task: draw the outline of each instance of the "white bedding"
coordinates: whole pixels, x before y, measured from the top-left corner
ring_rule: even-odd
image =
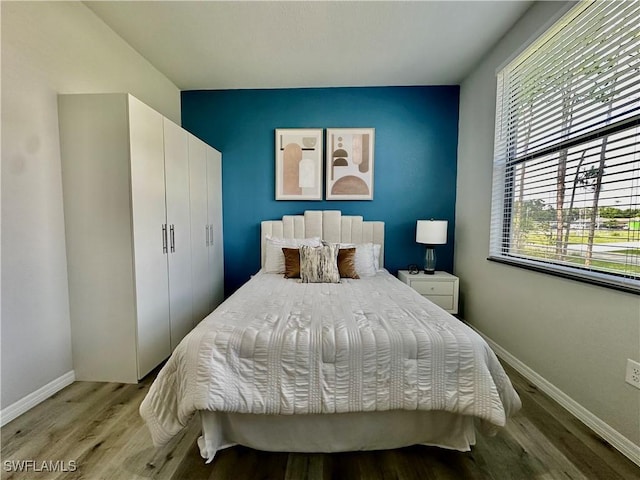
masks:
[[[156,446],[164,445],[185,426],[196,410],[279,415],[408,410],[443,411],[475,417],[488,433],[505,424],[506,418],[521,408],[520,400],[492,350],[474,331],[385,271],[380,271],[375,276],[336,284],[302,284],[281,275],[259,273],[206,318],[182,341],[157,377],[140,408]]]
[[[239,444],[259,450],[281,452],[306,452],[323,453],[352,451],[393,449],[418,444],[462,451],[469,451],[476,441],[476,432],[473,417],[441,411],[403,410],[392,410],[381,412],[360,412],[335,414],[285,415],[264,415],[201,411],[202,436],[197,440],[201,456],[210,463],[219,450]]]

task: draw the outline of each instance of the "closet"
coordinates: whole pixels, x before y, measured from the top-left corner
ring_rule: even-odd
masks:
[[[194,315],[192,301],[192,277],[190,203],[190,185],[188,151],[189,134],[180,127],[164,117],[164,153],[166,213],[166,247],[168,266],[169,292],[169,310],[171,350],[175,348],[180,341],[192,328],[194,324]]]
[[[59,119],[74,371],[78,380],[124,382],[135,383],[167,358],[182,338],[223,299],[213,285],[222,285],[222,250],[221,157],[219,153],[129,94],[59,95]],[[199,269],[194,211],[207,211],[205,246],[208,266],[215,264],[218,268],[208,270],[210,286],[208,291],[195,284],[194,270]],[[192,190],[194,171],[202,168],[212,170],[212,183],[207,182],[204,195]],[[190,147],[196,141],[204,150],[204,164],[192,157]],[[206,241],[215,237],[215,250]],[[215,206],[215,213],[209,214],[210,204]]]
[[[190,187],[191,197],[191,229],[193,265],[192,272],[193,294],[193,307],[196,318],[202,318],[223,300],[223,261],[222,208],[221,197],[217,192],[221,191],[221,154],[197,138],[190,136],[189,142]]]

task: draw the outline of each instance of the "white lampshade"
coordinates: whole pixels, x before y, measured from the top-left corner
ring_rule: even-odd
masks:
[[[440,220],[418,220],[416,230],[416,242],[430,245],[447,244],[447,230],[448,222]]]

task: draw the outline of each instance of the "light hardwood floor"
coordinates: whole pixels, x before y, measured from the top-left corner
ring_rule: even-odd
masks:
[[[219,452],[213,463],[208,465],[201,459],[196,445],[199,429],[197,418],[169,445],[159,450],[152,448],[150,437],[138,413],[138,408],[155,375],[151,375],[138,385],[80,382],[75,383],[2,428],[1,437],[2,479],[165,479],[268,480],[339,479],[456,479],[528,480],[533,479],[640,479],[640,469],[511,369],[506,368],[523,401],[523,410],[508,421],[507,427],[494,437],[478,436],[477,444],[470,452],[464,453],[420,446],[385,451],[330,454],[297,454],[261,452],[242,447],[235,447]],[[29,472],[8,471],[20,460],[33,460]],[[47,467],[59,470],[54,473],[46,471]]]

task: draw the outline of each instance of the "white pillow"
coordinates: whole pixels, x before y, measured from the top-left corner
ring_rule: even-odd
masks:
[[[360,277],[375,276],[376,272],[378,269],[374,254],[374,245],[370,243],[356,245],[356,252],[355,259],[356,271]]]
[[[285,259],[281,248],[298,248],[302,245],[307,245],[317,247],[322,245],[319,237],[314,237],[303,239],[296,239],[273,237],[267,235],[265,238],[266,242],[265,257],[265,262],[263,267],[264,273],[285,273]]]
[[[373,243],[355,244],[340,243],[340,248],[349,248],[356,247],[355,260],[355,266],[357,274],[361,277],[374,276],[379,268],[378,269],[379,257],[379,253],[380,249],[378,249],[378,258],[376,259],[374,254],[375,250]]]
[[[374,254],[374,263],[376,270],[382,270],[384,266],[380,265],[380,261],[381,245],[379,244],[373,244]]]

